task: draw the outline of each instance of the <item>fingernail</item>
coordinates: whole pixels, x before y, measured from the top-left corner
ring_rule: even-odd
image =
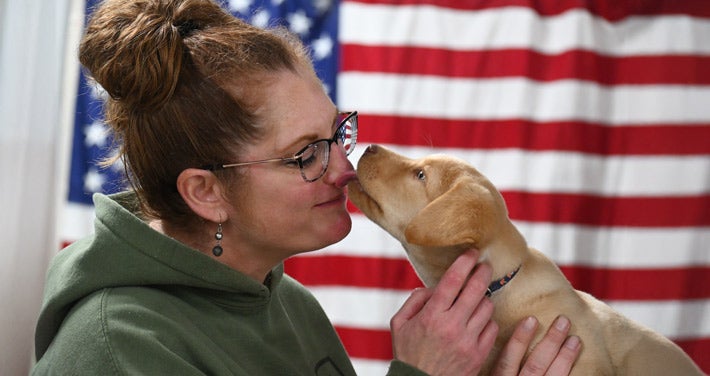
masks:
[[[575,336],[570,336],[565,342],[564,346],[569,349],[571,350],[575,350],[579,347],[580,343],[580,341],[579,337]]]
[[[556,320],[554,324],[556,329],[560,331],[564,331],[568,328],[570,323],[568,319],[564,316],[559,316]]]
[[[536,320],[534,317],[530,316],[531,317],[527,317],[523,323],[523,329],[528,332],[533,330],[535,328],[536,324]]]

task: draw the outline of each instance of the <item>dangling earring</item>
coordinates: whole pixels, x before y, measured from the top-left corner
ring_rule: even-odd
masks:
[[[215,246],[213,247],[212,252],[214,256],[219,257],[223,253],[223,249],[221,246],[221,241],[223,237],[222,229],[222,225],[223,224],[219,223],[217,228],[217,232],[215,234],[215,238],[217,242]]]

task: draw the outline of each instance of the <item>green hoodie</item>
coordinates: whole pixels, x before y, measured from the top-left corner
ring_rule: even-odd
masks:
[[[334,329],[317,301],[302,285],[284,273],[282,264],[273,269],[267,284],[262,284],[205,255],[153,230],[133,213],[137,212],[135,195],[127,192],[111,196],[95,195],[96,214],[95,233],[63,250],[55,257],[48,271],[43,305],[36,330],[36,356],[38,361],[32,371],[33,375],[312,375],[355,375],[353,367]],[[419,371],[400,362],[392,361],[389,375],[422,375]]]

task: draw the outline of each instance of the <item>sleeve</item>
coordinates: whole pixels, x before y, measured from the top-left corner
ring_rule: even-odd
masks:
[[[390,366],[387,373],[387,376],[428,376],[428,374],[422,371],[415,367],[395,359],[390,362]]]

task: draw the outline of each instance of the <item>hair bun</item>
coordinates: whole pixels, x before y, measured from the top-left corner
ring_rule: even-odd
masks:
[[[143,111],[158,108],[171,98],[177,86],[183,61],[184,47],[181,39],[195,30],[197,26],[192,22],[183,22],[177,27],[173,25],[172,17],[176,12],[176,1],[144,0],[117,0],[104,2],[95,12],[87,27],[85,35],[80,47],[80,61],[86,67],[112,98],[125,106],[127,110]]]
[[[175,28],[176,27],[181,38],[185,38],[189,36],[195,31],[199,29],[198,25],[195,21],[191,20],[186,21],[179,24],[174,24]]]

